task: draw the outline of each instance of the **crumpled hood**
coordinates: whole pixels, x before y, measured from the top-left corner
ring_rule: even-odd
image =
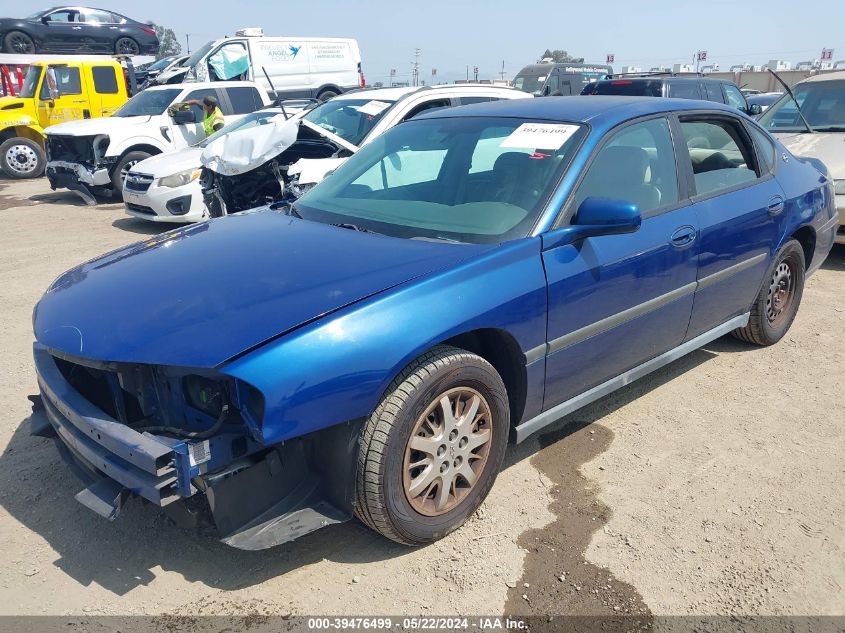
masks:
[[[199,169],[201,165],[202,148],[196,147],[191,147],[182,150],[155,155],[138,163],[130,169],[132,173],[147,174],[159,178],[171,175],[190,169]]]
[[[430,272],[447,268],[476,254],[492,249],[493,245],[469,245],[394,238],[296,219],[273,211],[228,216],[166,233],[108,254],[74,268],[56,279],[36,307],[33,322],[36,339],[46,346],[75,356],[106,361],[201,367],[214,367],[249,349],[329,312]]]
[[[845,133],[839,132],[817,132],[815,133],[800,133],[778,134],[773,135],[796,156],[817,158],[825,164],[835,180],[845,179]]]
[[[287,120],[280,114],[267,124],[236,131],[221,136],[208,144],[201,155],[202,164],[209,169],[226,176],[231,176],[245,173],[267,162],[293,144],[297,139],[300,121],[293,119]]]
[[[141,125],[149,122],[151,117],[147,116],[140,116],[136,117],[103,117],[71,121],[58,124],[46,128],[45,134],[80,136],[92,136],[104,134],[108,135],[114,130],[126,129],[128,126]]]

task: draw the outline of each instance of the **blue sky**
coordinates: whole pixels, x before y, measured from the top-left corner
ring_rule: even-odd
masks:
[[[361,47],[364,70],[369,83],[388,80],[389,68],[397,68],[397,79],[409,79],[415,46],[420,48],[421,79],[430,80],[431,68],[438,68],[438,81],[465,77],[467,65],[479,67],[481,78],[498,77],[504,60],[506,76],[511,79],[522,66],[534,62],[546,48],[561,48],[592,62],[604,62],[607,53],[615,53],[615,70],[624,65],[650,66],[691,61],[697,50],[708,50],[708,63],[719,62],[722,69],[743,62],[762,64],[771,59],[786,59],[795,62],[818,58],[822,48],[835,48],[835,59],[845,59],[845,0],[816,0],[805,4],[782,0],[709,0],[705,2],[655,0],[640,2],[610,0],[576,3],[563,0],[500,1],[438,0],[413,1],[403,0],[304,0],[294,1],[245,0],[180,2],[159,0],[136,2],[93,0],[92,5],[115,10],[141,21],[152,20],[175,30],[184,48],[186,32],[190,34],[191,49],[244,26],[262,26],[267,35],[356,37]],[[0,0],[0,15],[27,15],[51,4],[29,0]]]

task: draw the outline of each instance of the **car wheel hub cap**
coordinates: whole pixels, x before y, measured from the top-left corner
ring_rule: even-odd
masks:
[[[403,471],[404,494],[414,510],[426,516],[435,516],[443,514],[458,506],[474,487],[485,468],[490,449],[493,430],[490,407],[480,392],[468,387],[450,389],[433,400],[417,421],[406,446]]]
[[[14,145],[8,149],[5,158],[5,162],[13,171],[23,174],[29,173],[35,170],[38,162],[38,157],[35,151],[30,147],[26,145]]]
[[[772,279],[768,290],[766,307],[768,323],[775,324],[784,318],[788,311],[787,309],[791,304],[794,293],[793,272],[790,266],[787,262],[781,262],[773,273]]]

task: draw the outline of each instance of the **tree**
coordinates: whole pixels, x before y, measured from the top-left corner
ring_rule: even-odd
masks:
[[[178,55],[182,52],[182,48],[173,30],[151,23],[150,25],[154,28],[160,44],[158,52],[156,54],[156,60],[171,56]]]
[[[552,50],[546,49],[546,50],[541,57],[541,59],[551,58],[553,62],[558,63],[570,62],[575,63],[584,63],[584,57],[578,58],[569,55],[567,51],[558,49]]]

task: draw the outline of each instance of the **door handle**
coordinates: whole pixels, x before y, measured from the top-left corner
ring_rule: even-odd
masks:
[[[779,196],[774,196],[769,200],[768,207],[768,212],[772,215],[776,215],[780,213],[784,210],[785,206],[785,202],[783,197]]]
[[[674,231],[671,236],[670,239],[671,244],[676,247],[684,247],[690,245],[695,241],[697,234],[695,227],[687,225],[679,228]]]
[[[75,26],[71,28],[74,30],[81,30],[82,27],[78,26]]]

